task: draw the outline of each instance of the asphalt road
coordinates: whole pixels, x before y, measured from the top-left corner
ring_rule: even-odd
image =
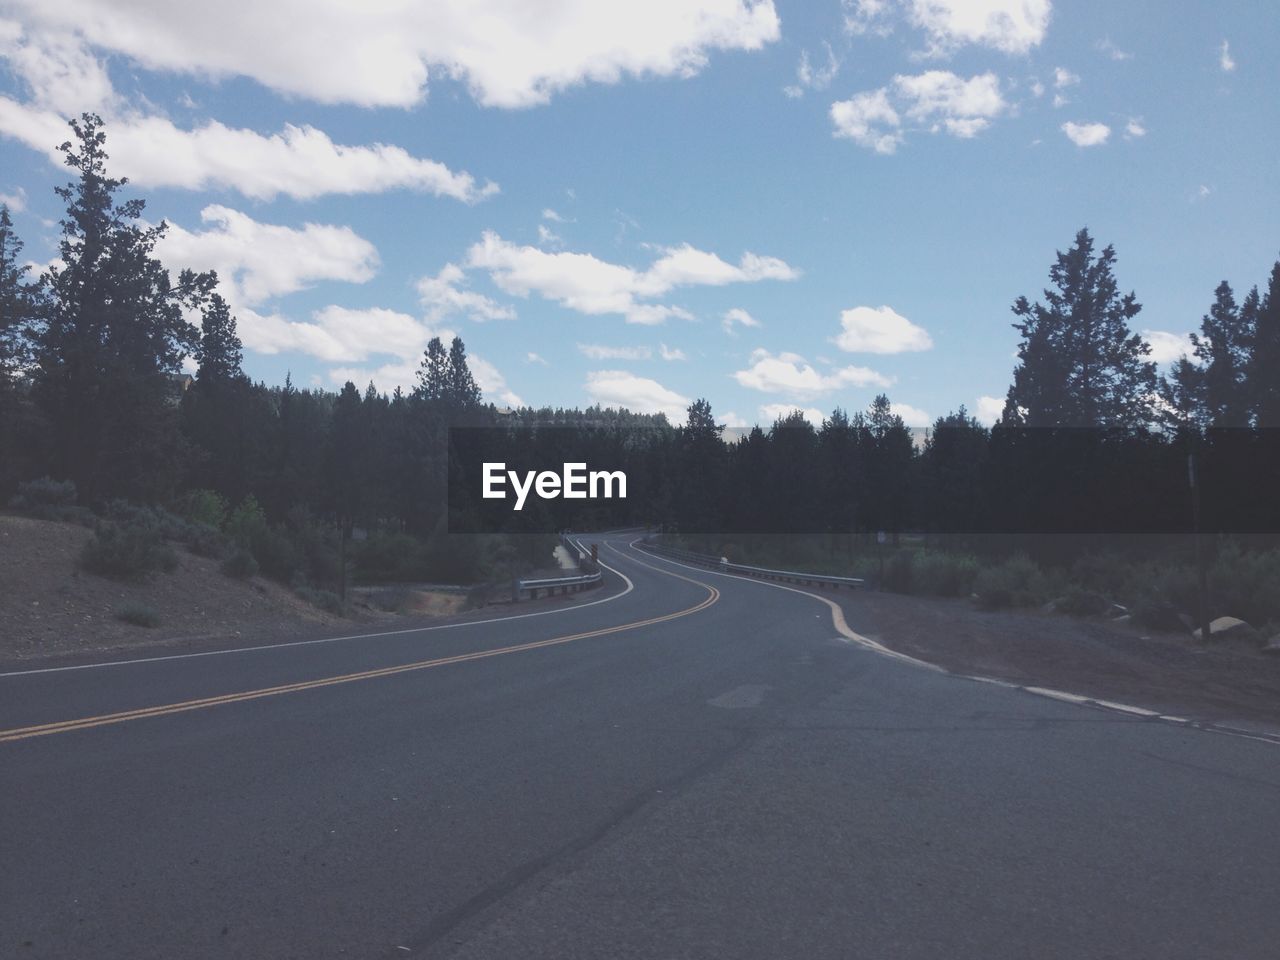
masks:
[[[642,555],[613,540],[601,555],[622,577],[552,613],[486,623],[213,655],[0,677],[0,957],[83,958],[703,958],[1274,958],[1280,955],[1280,747],[1061,703],[892,661],[838,638],[827,606],[807,596]]]

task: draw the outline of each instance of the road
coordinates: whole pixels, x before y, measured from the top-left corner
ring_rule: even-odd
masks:
[[[1280,746],[1065,704],[896,662],[840,638],[826,604],[797,592],[680,566],[609,539],[601,548],[610,582],[555,612],[452,628],[0,677],[0,957],[27,958],[631,958],[1273,958],[1280,954]]]

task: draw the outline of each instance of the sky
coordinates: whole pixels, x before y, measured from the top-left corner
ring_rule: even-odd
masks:
[[[837,406],[858,411],[883,391],[910,426],[964,407],[988,423],[998,416],[1015,362],[1014,299],[1041,296],[1052,261],[1082,227],[1117,250],[1117,278],[1145,307],[1135,321],[1162,364],[1177,359],[1223,278],[1242,293],[1265,279],[1280,250],[1280,17],[1272,0],[1163,4],[1154,0],[461,0],[350,2],[335,0],[0,0],[0,194],[37,269],[56,258],[61,207],[52,189],[70,178],[55,147],[70,136],[65,119],[91,110],[105,117],[111,168],[169,229],[157,252],[169,268],[216,269],[238,320],[248,374],[272,384],[409,388],[428,338],[462,336],[486,399],[501,405],[620,406],[682,420],[689,401],[705,396],[721,422],[743,427],[799,409],[816,422]]]

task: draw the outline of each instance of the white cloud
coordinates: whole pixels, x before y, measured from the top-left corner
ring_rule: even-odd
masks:
[[[580,353],[592,360],[647,360],[652,358],[652,350],[647,346],[619,347],[595,344],[585,344],[579,343],[577,347]]]
[[[893,154],[904,139],[903,119],[914,122],[919,128],[935,133],[943,131],[959,138],[971,138],[989,127],[991,120],[1005,112],[1008,106],[1002,94],[998,77],[990,72],[965,79],[948,71],[933,70],[917,75],[896,75],[890,86],[858,94],[848,100],[834,103],[830,111],[835,136],[848,138],[881,154]]]
[[[1140,119],[1129,119],[1126,125],[1125,134],[1125,139],[1137,139],[1145,136],[1147,131]]]
[[[801,356],[787,352],[774,355],[764,349],[756,349],[751,355],[749,368],[735,372],[734,377],[740,385],[766,393],[783,393],[799,398],[812,397],[846,387],[888,387],[894,381],[877,372],[865,367],[850,366],[838,369],[826,374],[820,373]]]
[[[847,100],[834,102],[830,108],[830,115],[834,128],[834,136],[849,139],[880,154],[893,154],[902,141],[902,135],[899,131],[902,119],[889,100],[887,87],[873,91],[860,93]]]
[[[962,46],[971,44],[989,47],[1011,54],[1024,54],[1041,43],[1046,34],[1051,15],[1051,0],[843,0],[846,31],[855,34],[887,35],[893,28],[894,13],[901,13],[912,26],[925,31],[928,41],[927,55],[938,56],[947,54]]]
[[[759,409],[760,418],[763,424],[771,426],[775,422],[786,418],[797,411],[801,413],[805,420],[815,427],[820,427],[825,417],[822,411],[816,408],[806,408],[791,404],[778,403],[761,405]]]
[[[1236,63],[1230,53],[1229,42],[1224,39],[1221,44],[1220,50],[1219,63],[1220,67],[1223,72],[1233,72],[1236,68]]]
[[[1042,42],[1046,34],[1051,16],[1051,0],[910,0],[910,19],[912,24],[927,31],[932,52],[944,53],[966,44],[986,46],[1011,54],[1025,54]]]
[[[544,224],[537,225],[538,241],[540,245],[554,248],[562,246],[563,240],[561,236],[549,228]]]
[[[886,354],[930,350],[934,344],[927,331],[897,313],[887,305],[876,308],[861,306],[842,311],[841,318],[842,332],[833,340],[841,349],[850,352]]]
[[[901,417],[906,427],[925,428],[932,425],[935,418],[924,411],[904,403],[890,402],[891,414]]]
[[[1132,54],[1121,49],[1107,36],[1095,43],[1095,48],[1100,52],[1108,56],[1111,60],[1119,62],[1128,60],[1132,58]]]
[[[1203,199],[1209,197],[1213,192],[1210,186],[1202,184],[1199,187],[1195,198]]]
[[[663,413],[673,425],[685,423],[690,399],[669,389],[652,379],[639,377],[625,371],[605,370],[589,372],[585,388],[587,393],[593,402],[608,407],[621,407],[638,413],[651,414]]]
[[[841,0],[844,11],[844,25],[847,32],[856,35],[868,34],[886,36],[892,31],[891,18],[893,0]]]
[[[1031,82],[1030,91],[1035,98],[1041,98],[1045,94],[1046,89],[1042,81],[1037,78],[1033,78]]]
[[[743,308],[732,308],[723,315],[721,323],[722,329],[730,335],[735,335],[735,325],[750,328],[758,328],[763,325]]]
[[[1105,144],[1109,137],[1111,130],[1106,124],[1095,122],[1080,124],[1068,121],[1061,126],[1062,130],[1073,143],[1080,147],[1090,147]]]
[[[979,422],[990,427],[1000,420],[1003,414],[1005,402],[1004,398],[987,395],[977,397],[976,406],[976,411],[974,415]]]
[[[1057,67],[1054,72],[1054,87],[1056,91],[1053,100],[1054,109],[1058,109],[1067,105],[1072,101],[1062,91],[1080,83],[1080,76],[1062,67]]]
[[[532,246],[517,246],[488,230],[468,251],[467,266],[487,270],[494,283],[506,293],[522,297],[534,293],[586,315],[621,314],[631,324],[658,324],[671,317],[692,319],[691,313],[679,307],[639,302],[669,293],[676,287],[795,279],[800,273],[781,260],[746,252],[735,266],[714,255],[686,245],[665,249],[662,256],[644,271],[604,261],[590,254],[546,251]]]
[[[468,356],[468,365],[484,397],[490,400],[494,400],[511,407],[524,407],[524,400],[509,387],[504,377],[494,365],[480,356],[472,354]]]
[[[29,90],[33,102],[41,108],[54,111],[67,116],[77,116],[84,111],[107,111],[118,101],[105,67],[73,33],[38,28],[31,30],[14,21],[0,21],[0,55]]]
[[[380,264],[375,246],[348,227],[306,223],[301,229],[257,222],[246,214],[220,205],[207,205],[200,213],[206,229],[193,232],[173,223],[157,247],[157,256],[171,269],[217,270],[224,295],[234,306],[252,306],[326,280],[363,283],[374,277]]]
[[[25,189],[21,187],[17,187],[14,193],[6,193],[0,192],[0,204],[7,206],[11,212],[21,212],[26,209],[26,199],[27,195]]]
[[[751,426],[745,419],[734,412],[730,411],[716,417],[715,419],[729,429],[743,429]]]
[[[544,208],[541,214],[542,219],[558,223],[565,222],[563,217],[558,212],[551,208]]]
[[[783,88],[787,95],[794,98],[802,97],[806,89],[823,90],[828,87],[838,72],[840,64],[830,44],[824,41],[826,56],[825,64],[814,67],[807,50],[803,50],[796,72],[797,84]]]
[[[663,360],[668,362],[681,361],[687,361],[688,358],[684,351],[678,348],[670,348],[664,343],[660,343],[660,355]]]
[[[702,70],[714,50],[757,50],[779,37],[779,20],[771,0],[633,0],[603,4],[587,0],[531,5],[501,0],[436,0],[430,3],[359,4],[334,0],[228,0],[216,5],[191,1],[122,0],[105,5],[95,0],[11,0],[10,5],[34,31],[79,36],[95,48],[121,54],[143,68],[206,77],[246,76],[278,92],[324,103],[409,107],[424,100],[429,78],[458,79],[484,105],[511,108],[543,103],[562,90],[588,82],[616,83],[624,76],[691,76]]]
[[[909,102],[906,113],[909,118],[922,123],[932,123],[935,132],[940,122],[947,131],[958,137],[972,137],[989,125],[989,121],[1004,111],[1006,104],[1001,94],[999,80],[993,73],[978,75],[966,80],[949,71],[930,71],[916,76],[898,76],[893,79],[897,94]]]
[[[238,332],[246,347],[260,353],[269,354],[297,351],[330,363],[358,363],[380,355],[394,356],[416,369],[418,359],[432,335],[450,336],[447,331],[432,330],[421,321],[407,314],[382,308],[350,309],[337,306],[330,306],[313,312],[310,322],[291,320],[275,313],[263,315],[249,308],[238,307],[236,311]]]
[[[435,277],[422,277],[416,285],[421,303],[425,309],[427,317],[434,322],[451,315],[464,315],[476,322],[495,320],[512,319],[517,315],[511,307],[499,304],[488,296],[460,288],[467,282],[463,270],[455,264],[447,263]]]
[[[528,352],[526,355],[526,363],[546,366],[550,365],[548,361],[536,352]]]
[[[1185,354],[1189,356],[1193,355],[1193,347],[1188,335],[1147,329],[1141,331],[1142,338],[1150,344],[1151,350],[1148,359],[1162,365],[1173,363]]]
[[[254,199],[270,200],[282,194],[297,199],[310,199],[329,194],[363,194],[408,189],[473,203],[495,194],[497,184],[478,185],[469,173],[453,171],[437,161],[415,157],[400,147],[382,144],[355,146],[334,143],[326,133],[311,126],[286,125],[281,132],[267,135],[210,121],[192,129],[181,129],[167,118],[129,113],[107,117],[108,148],[112,173],[125,176],[141,187],[168,187],[193,190],[232,189]],[[69,138],[69,131],[61,115],[0,96],[0,131],[45,154],[61,168],[63,159],[55,146]]]

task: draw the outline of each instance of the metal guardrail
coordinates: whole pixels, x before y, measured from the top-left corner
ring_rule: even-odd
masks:
[[[855,588],[865,586],[864,579],[794,571],[779,570],[732,563],[712,555],[700,554],[641,541],[640,546],[661,556],[667,556],[711,569],[769,580],[794,583],[811,586],[823,586]]]
[[[536,599],[540,596],[551,596],[576,592],[598,586],[602,581],[602,573],[598,568],[578,575],[564,577],[514,580],[512,587],[512,600]],[[594,566],[589,555],[579,543],[572,541],[568,536],[560,535],[560,542],[581,569]]]

